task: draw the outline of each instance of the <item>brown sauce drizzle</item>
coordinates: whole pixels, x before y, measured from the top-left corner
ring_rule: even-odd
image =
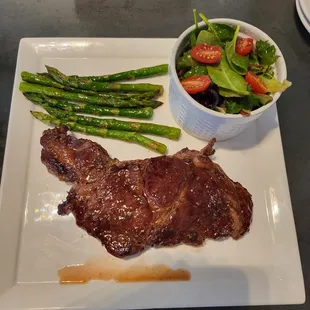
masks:
[[[62,284],[84,284],[93,280],[102,280],[106,281],[113,280],[117,282],[143,282],[166,281],[188,281],[191,279],[191,275],[189,271],[182,269],[173,270],[168,266],[164,265],[142,266],[131,266],[126,268],[118,266],[107,266],[103,268],[86,263],[81,265],[73,265],[64,267],[58,271],[59,281]]]

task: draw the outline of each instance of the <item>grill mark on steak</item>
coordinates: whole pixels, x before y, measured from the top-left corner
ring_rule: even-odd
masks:
[[[85,230],[92,236],[100,240],[109,253],[117,257],[123,257],[139,253],[149,246],[155,247],[176,245],[182,243],[195,246],[203,244],[206,239],[240,238],[248,231],[251,223],[253,205],[250,194],[240,183],[232,181],[219,166],[208,157],[214,153],[214,139],[201,151],[184,149],[172,156],[162,156],[143,160],[121,161],[110,158],[107,152],[98,144],[89,140],[76,138],[67,134],[67,128],[63,127],[46,130],[41,138],[42,152],[41,157],[49,172],[55,175],[61,180],[74,183],[65,201],[58,206],[58,213],[62,215],[73,214],[77,225]]]

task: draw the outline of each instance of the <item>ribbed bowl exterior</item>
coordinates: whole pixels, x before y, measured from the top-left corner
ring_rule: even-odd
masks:
[[[222,118],[216,115],[209,114],[207,108],[205,112],[197,107],[187,98],[181,95],[176,86],[176,81],[170,78],[169,95],[169,101],[172,114],[177,123],[189,134],[197,138],[205,140],[209,140],[214,137],[219,141],[226,140],[236,136],[237,135],[247,128],[248,124],[258,118],[262,113],[247,117],[237,118]]]

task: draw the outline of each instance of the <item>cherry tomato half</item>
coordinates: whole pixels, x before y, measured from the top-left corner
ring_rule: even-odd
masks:
[[[253,92],[255,93],[264,94],[267,92],[267,88],[266,86],[261,80],[258,76],[253,73],[249,71],[245,76],[245,79],[247,83],[251,86]]]
[[[215,46],[206,44],[198,44],[191,49],[190,53],[193,58],[197,61],[203,63],[211,64],[219,62],[222,54],[220,46],[216,45]]]
[[[211,82],[211,80],[209,76],[207,75],[198,75],[187,78],[181,81],[181,83],[186,92],[190,94],[195,94],[206,90],[209,86]]]
[[[251,38],[238,38],[236,43],[236,47],[235,50],[238,54],[243,56],[247,55],[252,51],[253,47],[253,39]]]

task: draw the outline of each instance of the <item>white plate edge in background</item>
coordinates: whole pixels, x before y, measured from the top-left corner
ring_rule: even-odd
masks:
[[[308,0],[299,0],[299,2],[301,9],[304,14],[304,15],[307,20],[309,25],[310,25],[310,1]]]
[[[296,0],[296,7],[298,15],[303,25],[310,34],[310,23],[308,21],[301,8],[300,1],[301,0]]]

